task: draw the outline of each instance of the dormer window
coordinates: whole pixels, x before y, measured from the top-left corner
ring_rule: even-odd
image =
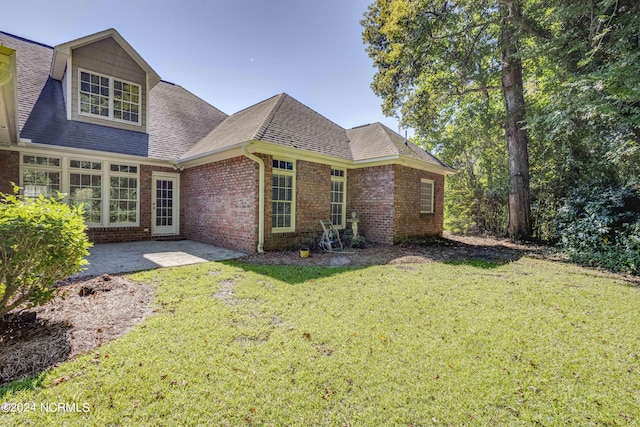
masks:
[[[79,70],[79,114],[107,119],[122,122],[140,125],[141,95],[141,85],[84,70]]]

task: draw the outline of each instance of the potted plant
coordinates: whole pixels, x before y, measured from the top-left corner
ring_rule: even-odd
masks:
[[[308,258],[310,254],[310,250],[308,246],[303,245],[303,246],[300,247],[300,256],[303,258]]]

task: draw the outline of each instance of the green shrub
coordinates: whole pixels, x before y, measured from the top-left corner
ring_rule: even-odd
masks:
[[[636,274],[640,273],[640,186],[637,182],[624,185],[603,187],[595,185],[582,186],[573,191],[565,200],[557,216],[557,229],[560,244],[572,260],[617,271],[621,271]]]
[[[18,195],[15,187],[16,196],[0,193],[0,247],[0,316],[22,306],[31,307],[42,304],[54,297],[54,283],[67,277],[71,274],[79,271],[86,262],[83,258],[87,255],[90,244],[84,232],[86,228],[82,215],[81,207],[71,207],[60,202],[61,197],[31,199]]]

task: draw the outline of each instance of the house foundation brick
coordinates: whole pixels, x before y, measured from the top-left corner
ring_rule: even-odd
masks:
[[[12,182],[19,186],[20,180],[20,174],[19,170],[20,158],[20,153],[17,151],[0,151],[0,192],[7,194],[13,194],[13,187],[11,183]]]

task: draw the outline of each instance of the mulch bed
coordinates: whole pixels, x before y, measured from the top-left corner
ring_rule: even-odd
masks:
[[[95,348],[122,335],[135,324],[151,313],[152,287],[120,276],[103,275],[98,277],[69,280],[58,284],[59,292],[57,297],[45,305],[0,320],[0,385],[36,373]]]

